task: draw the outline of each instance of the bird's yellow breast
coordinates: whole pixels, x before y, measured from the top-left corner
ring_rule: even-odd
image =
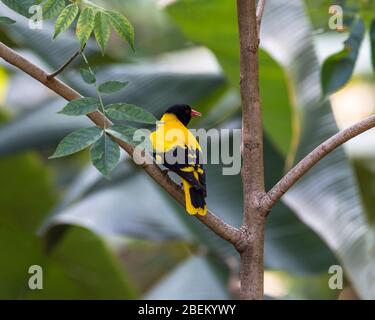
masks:
[[[185,148],[185,145],[194,150],[197,149],[201,150],[198,142],[194,136],[178,119],[174,114],[165,114],[160,120],[156,130],[150,134],[150,138],[153,149],[157,152],[167,152],[177,147]]]

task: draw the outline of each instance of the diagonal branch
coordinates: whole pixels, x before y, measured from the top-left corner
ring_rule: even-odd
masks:
[[[331,152],[346,142],[355,137],[375,127],[375,114],[359,122],[346,129],[339,132],[324,142],[316,148],[302,160],[283,177],[263,198],[263,206],[269,211],[284,194],[304,175],[321,160]]]
[[[0,42],[0,57],[12,65],[18,68],[32,77],[62,97],[69,101],[82,97],[79,93],[62,82],[54,78],[49,80],[46,72],[23,57],[16,52]],[[224,239],[235,245],[241,240],[242,235],[239,230],[229,225],[209,211],[206,216],[196,216],[199,220],[219,236]],[[155,164],[150,164],[142,166],[148,175],[167,191],[180,205],[185,205],[184,197],[179,187]],[[97,111],[87,115],[97,126],[102,128],[113,125],[101,112]],[[114,138],[119,145],[131,156],[133,157],[134,148],[125,142]]]

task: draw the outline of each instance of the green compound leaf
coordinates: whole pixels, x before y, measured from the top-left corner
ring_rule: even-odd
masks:
[[[104,176],[108,176],[112,170],[116,167],[119,161],[120,157],[120,148],[117,143],[113,141],[111,137],[105,134],[92,146],[90,153],[92,162],[99,172],[101,172]]]
[[[110,10],[106,10],[105,13],[109,16],[111,24],[119,36],[129,43],[134,52],[134,38],[135,36],[133,27],[126,17],[119,13],[115,11]]]
[[[86,115],[96,110],[100,107],[100,103],[97,99],[89,97],[84,97],[86,98],[82,98],[71,101],[59,112],[61,114],[73,116],[77,116]]]
[[[87,83],[90,84],[92,84],[96,82],[96,76],[91,71],[87,69],[81,68],[80,71],[81,78]]]
[[[120,125],[114,125],[105,131],[114,137],[119,139],[127,143],[134,145],[136,145],[134,137],[137,130],[141,130],[136,128],[128,126]]]
[[[58,158],[73,154],[82,150],[88,147],[97,141],[101,137],[103,132],[101,128],[95,127],[86,128],[77,130],[71,133],[62,140],[58,146],[55,152],[49,159]]]
[[[128,82],[113,81],[108,81],[99,86],[99,91],[102,93],[110,94],[121,90],[127,86],[128,84]]]
[[[77,16],[79,12],[79,8],[77,4],[73,3],[74,4],[69,5],[64,9],[63,10],[58,17],[55,24],[55,33],[53,38],[55,39],[58,35],[67,29],[73,22]]]
[[[0,19],[0,25],[10,25],[16,23],[16,21],[10,18],[3,16],[1,16]]]
[[[106,107],[106,112],[111,119],[120,120],[125,120],[148,124],[154,124],[157,120],[151,113],[139,107],[130,104],[120,103],[115,104],[111,104]]]
[[[47,0],[43,7],[43,19],[47,20],[53,18],[59,14],[65,7],[65,0]]]
[[[91,7],[86,7],[82,12],[79,18],[77,25],[76,34],[82,49],[84,47],[90,37],[91,34],[94,28],[95,20],[95,16],[94,9]]]
[[[99,45],[101,49],[103,55],[104,55],[110,36],[111,32],[110,25],[110,19],[108,15],[103,12],[99,11],[96,15],[95,17],[95,21],[94,32],[97,42]]]
[[[358,56],[365,32],[365,25],[362,19],[356,19],[353,23],[349,38],[345,42],[345,48],[341,51],[327,58],[323,64],[321,76],[323,92],[326,95],[332,94],[343,87],[351,79]]]

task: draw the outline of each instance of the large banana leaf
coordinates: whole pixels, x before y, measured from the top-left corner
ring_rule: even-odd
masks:
[[[0,299],[22,299],[31,298],[38,299],[42,298],[47,299],[79,298],[83,299],[106,298],[118,298],[125,299],[138,297],[136,293],[128,281],[125,273],[120,273],[118,264],[114,259],[113,254],[98,236],[88,230],[77,228],[71,229],[52,256],[45,256],[41,240],[35,234],[37,228],[56,201],[56,196],[49,170],[45,168],[37,155],[29,153],[10,157],[0,160],[0,198],[1,202],[0,221]],[[34,265],[40,265],[43,269],[44,274],[43,290],[31,290],[28,286],[29,278],[33,275],[28,273],[29,268]]]
[[[126,271],[139,291],[142,295],[150,290],[156,284],[169,274],[182,262],[193,255],[191,254],[196,251],[196,247],[182,241],[152,241],[133,239],[134,240],[125,239],[120,246],[116,245],[119,258]]]
[[[103,235],[126,235],[144,239],[154,240],[177,239],[188,240],[192,238],[191,234],[181,222],[168,202],[165,201],[156,185],[150,184],[147,177],[139,171],[137,174],[132,174],[127,177],[121,182],[94,192],[75,204],[64,209],[53,216],[46,223],[46,227],[50,228],[55,225],[66,224],[83,226]],[[143,194],[137,198],[137,197],[141,189]],[[97,174],[91,171],[87,174]]]
[[[0,127],[1,136],[0,141],[0,155],[4,156],[18,152],[31,149],[44,148],[48,146],[52,146],[63,137],[72,131],[78,128],[87,127],[91,125],[89,119],[82,117],[69,118],[57,115],[64,103],[63,99],[59,99],[45,104],[40,107],[30,110],[11,120]]]
[[[175,299],[179,300],[194,299],[204,300],[207,299],[228,299],[229,297],[226,286],[215,277],[211,265],[207,258],[198,256],[195,256],[183,262],[174,270],[156,285],[146,294],[144,298],[153,300],[156,299],[164,300]]]
[[[44,286],[43,290],[26,291],[23,298],[30,299],[97,299],[135,299],[139,297],[126,272],[122,270],[112,251],[108,247],[104,240],[88,230],[83,228],[74,227],[70,229],[68,233],[51,254],[43,261],[42,265],[44,272]]]
[[[375,298],[375,285],[373,274],[375,263],[374,241],[374,232],[371,226],[367,223],[356,180],[349,162],[342,147],[323,160],[312,170],[291,190],[285,195],[284,200],[289,206],[293,208],[300,218],[320,235],[332,249],[340,259],[352,283],[362,298]],[[303,127],[297,155],[298,160],[320,143],[338,131],[328,100],[320,104],[321,92],[319,75],[320,68],[315,55],[312,35],[309,22],[306,16],[302,1],[295,1],[291,3],[278,0],[270,0],[267,5],[262,36],[263,46],[271,52],[277,60],[285,66],[293,82],[294,91]]]

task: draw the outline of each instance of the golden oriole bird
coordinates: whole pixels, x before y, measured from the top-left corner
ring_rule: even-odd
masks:
[[[192,117],[201,116],[200,112],[193,110],[189,105],[174,105],[166,110],[159,122],[155,131],[151,133],[150,138],[154,156],[157,162],[162,164],[169,170],[176,173],[181,179],[184,190],[185,196],[186,211],[192,215],[198,214],[203,216],[207,213],[206,196],[206,181],[204,168],[202,163],[202,150],[197,140],[187,127]]]

